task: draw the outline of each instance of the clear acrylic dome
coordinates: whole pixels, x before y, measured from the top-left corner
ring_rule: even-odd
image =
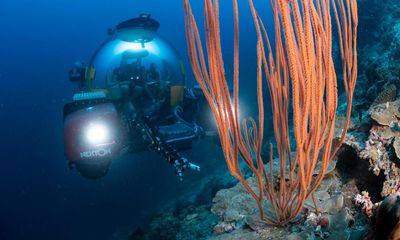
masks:
[[[134,80],[145,75],[146,81],[158,81],[161,87],[171,86],[184,85],[185,81],[185,73],[182,61],[176,49],[164,39],[157,35],[151,41],[145,42],[130,42],[121,40],[115,37],[102,46],[98,51],[92,63],[96,70],[96,75],[92,85],[95,87],[109,87],[122,80],[118,78],[127,78],[125,81]]]

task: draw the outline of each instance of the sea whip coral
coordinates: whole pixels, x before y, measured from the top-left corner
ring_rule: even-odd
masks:
[[[313,193],[320,184],[331,161],[345,138],[350,119],[352,101],[357,75],[357,54],[356,50],[358,18],[356,0],[271,0],[272,9],[275,25],[275,47],[273,51],[266,28],[251,0],[249,2],[257,34],[257,71],[258,123],[252,118],[244,119],[241,125],[239,119],[239,21],[238,0],[233,0],[234,20],[233,97],[229,92],[221,46],[219,12],[219,0],[204,0],[205,43],[206,53],[203,47],[197,24],[188,0],[184,1],[188,49],[193,71],[197,81],[202,89],[215,117],[224,154],[230,173],[241,182],[256,201],[260,211],[261,219],[270,224],[284,224],[295,218],[302,210],[305,200],[311,195],[314,201]],[[263,86],[262,82],[264,75],[267,80],[272,106],[275,138],[280,162],[280,181],[275,181],[272,170],[273,162],[272,144],[270,144],[270,172],[266,172],[261,155],[264,127]],[[338,103],[337,80],[332,53],[332,23],[335,19],[338,27],[339,43],[341,55],[344,84],[347,100],[346,118],[339,144],[333,145],[336,112]],[[258,189],[252,189],[246,181],[239,165],[240,158],[254,174],[258,182]],[[294,146],[290,143],[289,124],[289,106],[293,109],[293,123],[296,142]],[[274,214],[264,214],[264,198],[268,199]],[[321,166],[320,173],[314,174],[317,165]]]

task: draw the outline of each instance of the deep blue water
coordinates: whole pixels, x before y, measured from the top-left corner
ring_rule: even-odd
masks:
[[[0,239],[114,239],[118,232],[127,232],[144,223],[152,213],[184,196],[200,191],[202,180],[227,169],[219,148],[210,143],[201,142],[194,145],[194,150],[186,154],[193,160],[204,168],[201,174],[186,172],[184,182],[179,182],[174,175],[173,169],[153,152],[127,156],[115,162],[109,174],[101,180],[89,181],[68,170],[63,153],[62,132],[62,107],[70,99],[77,87],[66,79],[68,70],[77,59],[88,61],[92,53],[106,37],[106,29],[124,20],[135,17],[142,12],[149,13],[162,24],[159,33],[172,42],[186,61],[188,72],[190,72],[186,49],[183,8],[181,1],[152,0],[132,1],[78,0],[1,0],[0,7],[0,167]],[[254,33],[246,1],[238,1],[242,4],[241,26],[251,26],[242,28],[241,55],[243,62],[242,78],[243,94],[254,85],[255,56]],[[224,49],[227,59],[231,59],[232,49],[231,1],[222,1],[221,21],[227,25],[223,32]],[[193,0],[196,17],[201,17],[202,1]],[[231,75],[231,62],[226,62],[227,74]],[[252,95],[244,102],[251,103],[256,99]],[[193,76],[189,74],[188,84],[194,83]],[[248,108],[244,111],[251,113],[252,109]]]

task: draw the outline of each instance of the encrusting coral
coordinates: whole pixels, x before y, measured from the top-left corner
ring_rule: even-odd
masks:
[[[354,197],[355,204],[361,207],[366,217],[371,218],[373,214],[373,210],[379,206],[379,204],[375,203],[376,204],[372,203],[372,202],[368,192],[364,191],[363,190],[361,194],[356,194],[355,199]]]

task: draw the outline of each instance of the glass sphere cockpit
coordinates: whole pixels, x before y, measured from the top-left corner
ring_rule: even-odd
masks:
[[[112,37],[105,42],[98,50],[92,59],[90,65],[96,69],[96,73],[91,84],[93,88],[107,88],[112,98],[117,99],[126,96],[128,93],[133,99],[145,96],[150,105],[164,96],[166,92],[170,93],[177,86],[183,87],[185,83],[185,73],[183,64],[176,49],[166,40],[157,34],[159,23],[146,14],[141,16],[124,22],[118,25],[112,32]],[[145,100],[141,99],[137,104],[143,106]]]
[[[142,78],[150,83],[158,81],[162,85],[184,85],[184,75],[182,70],[181,61],[175,49],[165,40],[159,36],[155,36],[152,41],[144,43],[132,42],[128,42],[115,38],[104,45],[99,51],[93,63],[96,70],[96,76],[94,81],[95,85],[105,83],[107,87],[114,84],[118,81],[138,80]]]

